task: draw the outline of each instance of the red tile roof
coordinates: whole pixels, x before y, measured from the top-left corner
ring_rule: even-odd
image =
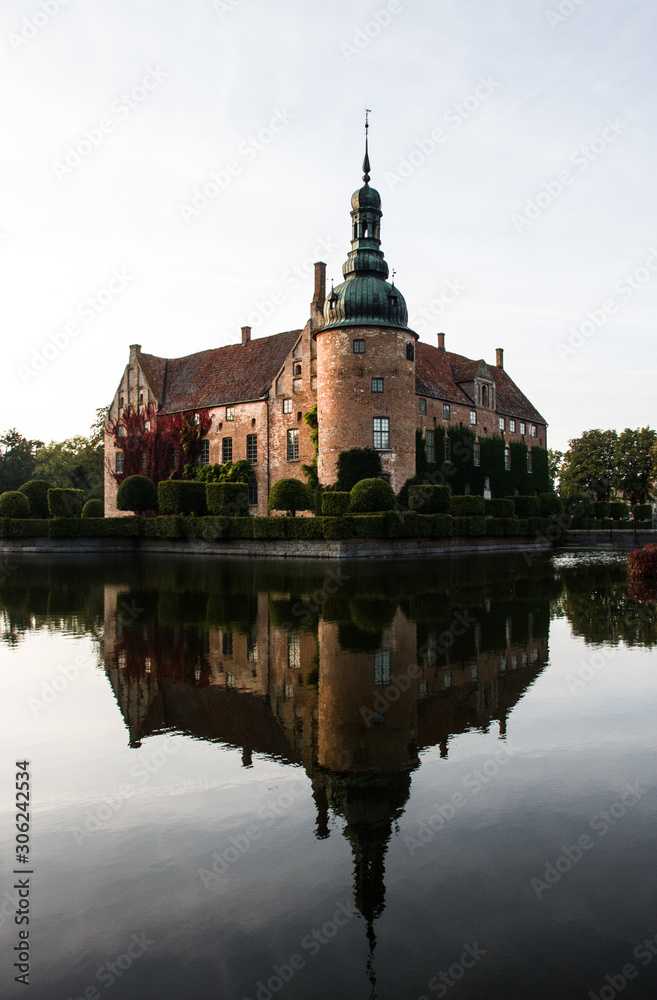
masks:
[[[255,400],[263,398],[301,334],[302,330],[294,330],[267,337],[255,339],[243,344],[236,344],[204,351],[181,358],[163,359],[152,355],[140,354],[139,361],[146,379],[159,404],[159,412],[168,413]]]
[[[447,352],[420,341],[416,345],[416,393],[455,403],[472,405],[472,400],[458,382],[473,380],[481,363],[451,352]],[[504,370],[492,365],[488,369],[494,382],[496,391],[496,412],[545,424],[545,420],[519,389]]]

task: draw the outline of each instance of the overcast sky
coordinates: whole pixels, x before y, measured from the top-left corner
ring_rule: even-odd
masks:
[[[494,363],[495,347],[504,347],[506,370],[548,420],[548,444],[560,448],[588,427],[655,426],[657,243],[655,216],[655,48],[657,9],[649,0],[396,0],[376,3],[335,0],[329,4],[265,0],[4,0],[0,11],[2,120],[0,240],[2,335],[1,431],[15,425],[24,435],[48,441],[87,432],[97,408],[111,401],[133,342],[156,355],[173,357],[238,341],[240,325],[250,324],[256,337],[304,326],[313,292],[312,261],[324,260],[337,285],[349,245],[351,192],[361,184],[364,106],[372,108],[370,138],[372,181],[383,199],[382,247],[408,304],[410,323],[430,344],[444,330],[448,349]]]

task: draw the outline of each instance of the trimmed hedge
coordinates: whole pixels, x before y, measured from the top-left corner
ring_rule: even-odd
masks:
[[[50,488],[47,495],[49,511],[52,517],[71,518],[80,518],[84,502],[84,490],[70,489]]]
[[[335,491],[324,492],[321,501],[321,512],[323,516],[342,516],[347,513],[351,499],[351,495],[349,492]]]
[[[456,518],[465,518],[473,516],[485,516],[485,502],[483,496],[466,495],[450,496],[449,507],[449,513]]]
[[[42,519],[24,518],[3,518],[0,518],[0,537],[5,538],[35,538],[47,536],[47,526],[44,526]]]
[[[484,536],[486,533],[486,517],[479,515],[470,515],[472,516],[453,517],[453,537],[469,537]]]
[[[594,507],[593,502],[587,494],[574,494],[563,498],[564,508],[567,515],[574,518],[592,518],[594,515]]]
[[[486,519],[486,536],[491,537],[502,537],[505,533],[504,519],[500,517]]]
[[[539,517],[541,512],[539,500],[537,497],[526,495],[522,496],[515,496],[513,500],[515,507],[516,516],[522,519]]]
[[[274,538],[284,538],[286,535],[286,518],[282,517],[271,517],[257,516],[253,518],[253,539]]]
[[[563,504],[561,498],[554,492],[547,492],[545,493],[540,493],[538,497],[540,508],[540,513],[542,517],[548,517],[552,515],[559,515],[563,513]]]
[[[323,537],[327,540],[337,540],[348,539],[354,537],[354,531],[352,519],[347,517],[327,517],[323,519]]]
[[[206,506],[209,514],[219,516],[243,516],[248,514],[249,502],[249,489],[247,484],[241,483],[206,483]]]
[[[449,513],[450,496],[449,487],[442,485],[423,485],[410,485],[409,490],[409,506],[411,510],[420,514]]]
[[[629,517],[629,507],[627,503],[620,501],[612,501],[609,505],[609,516],[614,520],[621,520]]]
[[[174,480],[162,480],[157,486],[157,497],[159,509],[163,514],[172,515],[187,515],[204,516],[207,510],[206,501],[206,484],[198,481]]]
[[[156,487],[150,478],[144,475],[132,475],[123,480],[118,486],[116,498],[116,505],[118,510],[140,513],[147,511],[154,511],[158,509],[158,495]]]
[[[30,519],[30,506],[28,498],[23,492],[17,491],[6,491],[0,495],[0,517],[23,519]]]
[[[635,504],[633,508],[633,516],[636,521],[652,521],[652,509],[651,504]]]
[[[593,501],[593,516],[597,519],[606,519],[610,518],[610,501]]]
[[[173,515],[171,516],[163,516],[152,519],[155,526],[155,536],[159,538],[182,538],[186,536],[183,517]],[[166,497],[168,502],[169,496]],[[203,484],[199,484],[202,488]]]
[[[301,517],[303,518],[286,519],[286,537],[293,539],[323,539],[323,519],[320,517]]]
[[[513,499],[505,498],[493,498],[495,499],[485,500],[485,514],[490,517],[497,518],[511,518],[515,516],[515,505]]]
[[[81,515],[82,519],[99,518],[104,518],[104,505],[102,501],[97,499],[90,499],[84,504]]]
[[[359,514],[374,513],[392,510],[396,507],[396,496],[391,486],[382,479],[375,478],[361,479],[352,489],[350,494],[351,498],[349,509],[350,513]]]
[[[53,488],[53,484],[43,480],[31,480],[19,487],[19,492],[23,493],[27,498],[30,506],[30,516],[33,518],[49,518],[48,497],[48,490]]]
[[[418,533],[419,537],[439,538],[452,537],[453,533],[453,519],[450,515],[442,513],[437,514],[423,515],[417,515]]]

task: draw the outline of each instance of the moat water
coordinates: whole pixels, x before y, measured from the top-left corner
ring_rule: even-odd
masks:
[[[655,718],[657,705],[656,606],[632,598],[622,557],[583,555],[446,559],[419,563],[249,563],[168,557],[19,557],[0,565],[0,639],[3,867],[0,910],[1,996],[36,1000],[173,998],[177,1000],[415,1000],[438,997],[498,1000],[641,1000],[655,995],[657,974]],[[30,779],[29,868],[17,861],[13,764],[28,759]],[[29,873],[29,989],[14,980],[21,905],[15,884]]]

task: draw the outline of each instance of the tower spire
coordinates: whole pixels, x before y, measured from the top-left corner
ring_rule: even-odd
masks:
[[[370,164],[368,152],[368,139],[369,121],[368,121],[370,109],[365,108],[365,112],[366,116],[365,121],[365,154],[362,167],[363,171],[363,180],[367,185],[370,180]]]

